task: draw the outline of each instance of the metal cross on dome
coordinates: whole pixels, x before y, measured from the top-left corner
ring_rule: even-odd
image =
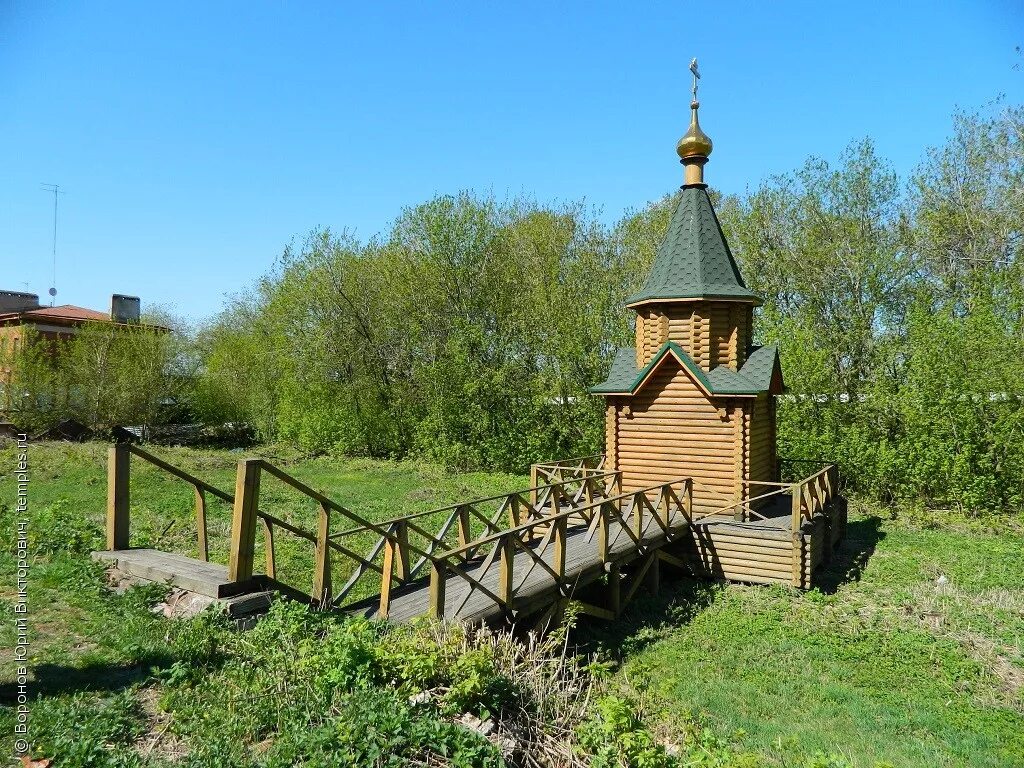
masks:
[[[689,69],[693,75],[693,84],[692,88],[693,100],[696,101],[697,99],[698,81],[701,76],[699,72],[697,58],[693,58],[689,66]]]

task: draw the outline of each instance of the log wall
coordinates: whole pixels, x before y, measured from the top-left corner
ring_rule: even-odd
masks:
[[[752,308],[748,303],[724,302],[670,302],[654,304],[638,308],[635,333],[636,341],[637,368],[643,368],[665,342],[670,340],[679,344],[706,371],[720,365],[727,365],[735,370],[746,361],[746,349],[751,340]]]
[[[630,416],[618,409],[614,437],[616,468],[622,472],[623,490],[628,491],[684,477],[692,477],[694,481],[694,507],[700,511],[712,511],[733,502],[737,491],[736,479],[737,449],[735,408],[719,408],[713,405],[676,360],[670,357],[664,361],[637,395],[627,400]]]
[[[691,535],[684,545],[682,555],[696,575],[733,581],[761,584],[780,583],[808,590],[816,584],[816,572],[830,561],[833,550],[844,536],[847,522],[847,507],[845,498],[837,497],[830,507],[810,521],[793,537],[789,531],[721,523],[697,524],[691,530]]]
[[[775,421],[775,404],[774,397],[767,393],[761,393],[752,404],[750,418],[750,432],[748,445],[749,480],[774,481],[776,460]],[[750,495],[757,496],[769,489],[755,486]]]

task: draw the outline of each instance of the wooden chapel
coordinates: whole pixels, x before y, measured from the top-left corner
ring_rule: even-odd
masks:
[[[705,514],[750,497],[749,482],[776,480],[776,396],[784,389],[777,347],[753,345],[753,310],[761,301],[745,284],[721,228],[702,176],[713,145],[699,125],[695,86],[690,127],[678,143],[677,152],[684,167],[684,182],[670,223],[643,288],[626,302],[636,314],[636,346],[617,350],[606,381],[590,390],[606,398],[606,465],[621,472],[624,492],[685,477],[692,477],[694,510]]]

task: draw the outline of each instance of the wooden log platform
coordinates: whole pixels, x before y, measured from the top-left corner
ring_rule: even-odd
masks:
[[[784,584],[807,590],[814,586],[815,571],[829,560],[832,550],[842,537],[846,522],[846,501],[841,497],[835,497],[829,506],[810,520],[805,520],[798,531],[792,531],[791,497],[787,493],[760,510],[767,518],[742,521],[723,515],[714,515],[698,519],[692,527],[683,557],[696,575],[756,584]]]

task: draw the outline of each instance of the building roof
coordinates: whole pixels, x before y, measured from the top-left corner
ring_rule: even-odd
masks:
[[[706,392],[714,396],[747,396],[773,390],[773,379],[778,366],[778,350],[776,346],[755,347],[751,349],[743,366],[737,372],[722,364],[706,373],[683,348],[674,342],[668,341],[663,344],[648,364],[641,369],[637,369],[635,348],[619,348],[613,359],[607,380],[590,389],[591,393],[607,395],[613,394],[632,395],[638,391],[645,380],[667,355],[672,354]],[[781,381],[776,389],[781,390]]]
[[[89,322],[98,322],[109,323],[113,322],[109,313],[101,311],[93,310],[68,304],[51,307],[41,307],[33,309],[12,312],[0,313],[0,326],[12,326],[38,323],[74,327]],[[171,329],[162,325],[150,323],[124,323],[120,321],[116,324],[129,325],[167,333]]]
[[[110,314],[72,305],[61,305],[53,307],[39,307],[39,308],[0,314],[0,324],[12,324],[12,322],[55,322],[59,324],[69,324],[87,322],[91,321],[96,322],[110,321]]]
[[[659,247],[648,279],[640,291],[627,299],[627,305],[631,306],[651,301],[681,299],[707,299],[711,298],[753,301],[759,301],[758,297],[746,287],[720,226],[705,185],[694,184],[684,186],[664,239]]]

